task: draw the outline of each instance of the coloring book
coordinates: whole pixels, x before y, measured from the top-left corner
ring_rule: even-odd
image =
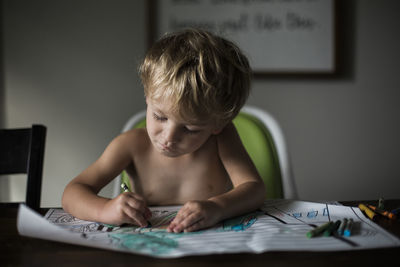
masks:
[[[190,233],[169,233],[165,229],[177,213],[181,206],[157,207],[151,207],[152,215],[150,222],[151,226],[145,227],[137,227],[132,225],[112,226],[99,223],[80,220],[72,216],[61,209],[50,209],[44,218],[34,212],[25,206],[21,205],[18,218],[18,230],[21,235],[75,244],[102,248],[163,258],[170,258],[193,255],[199,255],[223,253],[262,253],[268,251],[330,251],[363,249],[400,246],[399,239],[365,217],[363,213],[357,208],[330,204],[288,200],[267,200],[259,210],[226,220],[210,228]],[[355,223],[350,237],[338,236],[307,238],[305,234],[315,227],[330,221],[342,220],[344,218],[352,218]]]

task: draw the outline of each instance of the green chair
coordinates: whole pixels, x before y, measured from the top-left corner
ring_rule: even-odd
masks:
[[[289,199],[296,199],[297,195],[288,154],[284,137],[280,127],[276,120],[268,113],[256,107],[245,106],[233,121],[234,124],[249,155],[253,161],[257,169],[265,184],[267,192],[266,197],[268,199],[282,198]],[[141,111],[130,118],[123,128],[122,132],[135,128],[145,127],[145,111]],[[115,179],[114,190],[114,196],[118,195],[121,191],[120,184],[124,182],[132,189],[125,171]]]

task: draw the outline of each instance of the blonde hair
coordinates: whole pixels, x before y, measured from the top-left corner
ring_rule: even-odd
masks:
[[[203,30],[187,29],[182,31],[165,35],[151,47],[139,69],[140,76],[144,87],[145,96],[153,100],[165,100],[170,102],[175,111],[183,118],[189,119],[193,117],[200,120],[213,120],[217,123],[227,123],[236,116],[246,101],[250,90],[251,70],[247,59],[236,45],[229,41]]]

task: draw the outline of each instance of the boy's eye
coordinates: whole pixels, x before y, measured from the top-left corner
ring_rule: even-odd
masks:
[[[191,130],[185,127],[184,129],[187,134],[196,134],[200,132],[200,130]]]
[[[154,113],[153,112],[153,116],[155,120],[159,121],[163,121],[167,120],[167,118],[160,116]]]

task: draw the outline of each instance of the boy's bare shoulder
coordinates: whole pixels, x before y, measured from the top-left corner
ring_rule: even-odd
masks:
[[[217,136],[217,141],[218,147],[220,154],[224,154],[225,155],[236,151],[241,147],[243,146],[239,135],[233,123],[232,122],[228,124],[227,124],[221,132]]]
[[[115,140],[115,141],[119,143],[119,145],[125,146],[128,148],[138,150],[142,150],[148,147],[150,141],[147,132],[145,128],[140,128],[136,129],[133,129],[123,133],[118,136]]]

